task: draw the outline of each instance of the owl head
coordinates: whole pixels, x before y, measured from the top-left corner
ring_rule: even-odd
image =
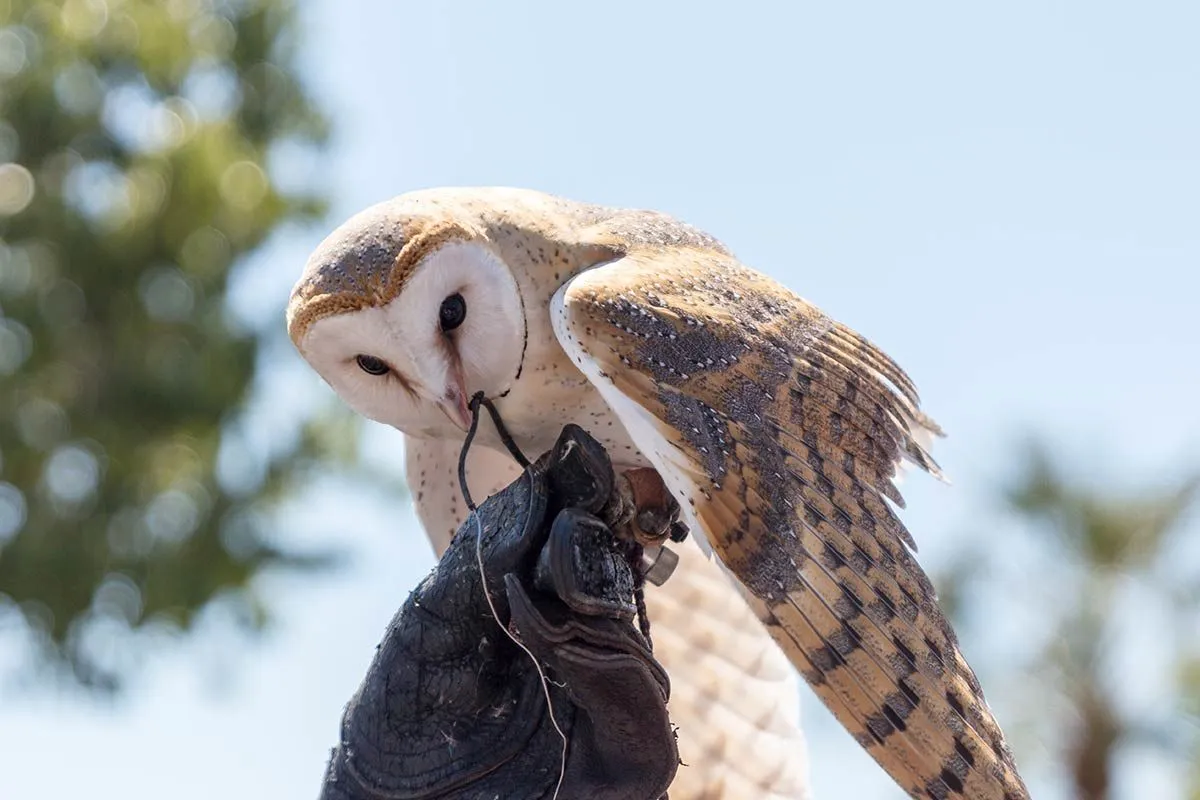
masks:
[[[491,397],[503,394],[519,373],[526,329],[522,300],[514,275],[484,234],[462,215],[449,214],[435,202],[423,204],[403,196],[362,211],[329,235],[313,254],[292,293],[287,311],[289,335],[301,354],[338,395],[359,413],[412,435],[441,438],[460,434],[471,423],[467,400],[479,390]]]

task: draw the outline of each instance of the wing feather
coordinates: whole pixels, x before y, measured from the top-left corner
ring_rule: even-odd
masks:
[[[787,601],[818,630],[832,630],[824,646],[830,663],[842,663],[855,673],[881,712],[867,725],[872,737],[862,743],[869,749],[886,743],[879,740],[880,731],[903,722],[912,726],[912,737],[921,744],[920,752],[931,755],[939,752],[935,734],[949,724],[959,736],[955,746],[983,759],[989,751],[988,738],[1002,738],[997,727],[982,716],[973,704],[964,717],[956,714],[942,691],[950,691],[960,697],[982,692],[966,661],[945,662],[943,653],[959,654],[955,635],[934,602],[934,588],[910,554],[902,548],[887,562],[899,566],[890,571],[868,567],[852,555],[844,558],[838,546],[870,547],[871,541],[833,502],[844,502],[849,498],[830,499],[804,492],[806,523],[799,532],[801,590],[787,592]],[[794,630],[787,622],[791,616],[784,607],[776,611],[786,631]],[[761,503],[762,499],[751,489],[746,500]],[[822,681],[808,675],[811,682],[820,694]],[[912,714],[927,711],[923,724]],[[959,781],[984,777],[961,775]],[[821,627],[822,618],[833,627]],[[831,683],[827,670],[824,683]]]
[[[920,398],[914,383],[900,366],[889,356],[864,337],[843,325],[836,322],[831,330],[829,340],[840,345],[843,351],[852,357],[856,357],[869,366],[878,374],[884,377],[898,389],[907,406],[915,413],[920,404]]]
[[[1028,797],[1003,737],[937,603],[935,589],[913,556],[915,542],[889,503],[904,506],[894,480],[903,459],[941,476],[925,444],[940,429],[920,411],[916,387],[896,362],[862,337],[764,276],[747,269],[724,253],[698,249],[663,248],[634,251],[575,277],[557,293],[553,306],[555,335],[606,397],[639,446],[679,496],[694,525],[751,598],[768,631],[826,704],[889,774],[912,796],[1018,800]]]

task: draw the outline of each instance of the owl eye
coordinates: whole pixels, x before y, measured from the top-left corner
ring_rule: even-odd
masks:
[[[390,371],[390,367],[380,358],[373,356],[360,354],[356,358],[357,365],[365,372],[371,375],[378,376],[386,374]]]
[[[459,292],[446,297],[442,302],[439,311],[439,322],[442,332],[448,332],[455,329],[461,325],[465,319],[467,309],[465,301]]]

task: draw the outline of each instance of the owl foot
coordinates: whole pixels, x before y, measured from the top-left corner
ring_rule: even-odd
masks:
[[[619,518],[613,526],[619,538],[629,538],[646,547],[661,546],[666,540],[681,541],[688,535],[687,526],[679,520],[681,510],[679,504],[663,482],[657,471],[652,468],[634,468],[626,471],[618,477],[613,500],[610,506]]]

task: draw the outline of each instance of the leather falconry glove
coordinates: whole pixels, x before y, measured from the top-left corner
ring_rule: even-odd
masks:
[[[501,492],[488,499],[459,530],[441,560],[393,618],[364,681],[344,712],[340,744],[332,753],[321,795],[323,800],[486,798],[549,800],[556,794],[560,800],[653,800],[664,795],[678,767],[677,747],[667,712],[669,679],[634,626],[633,574],[610,529],[601,520],[614,494],[614,474],[606,451],[582,429],[569,424],[554,447]],[[496,621],[496,616],[535,654],[549,680],[545,685],[529,655],[515,644]],[[568,741],[562,784],[563,742],[550,717],[545,698],[548,689],[556,722]],[[485,587],[495,607],[495,617],[483,592]]]

